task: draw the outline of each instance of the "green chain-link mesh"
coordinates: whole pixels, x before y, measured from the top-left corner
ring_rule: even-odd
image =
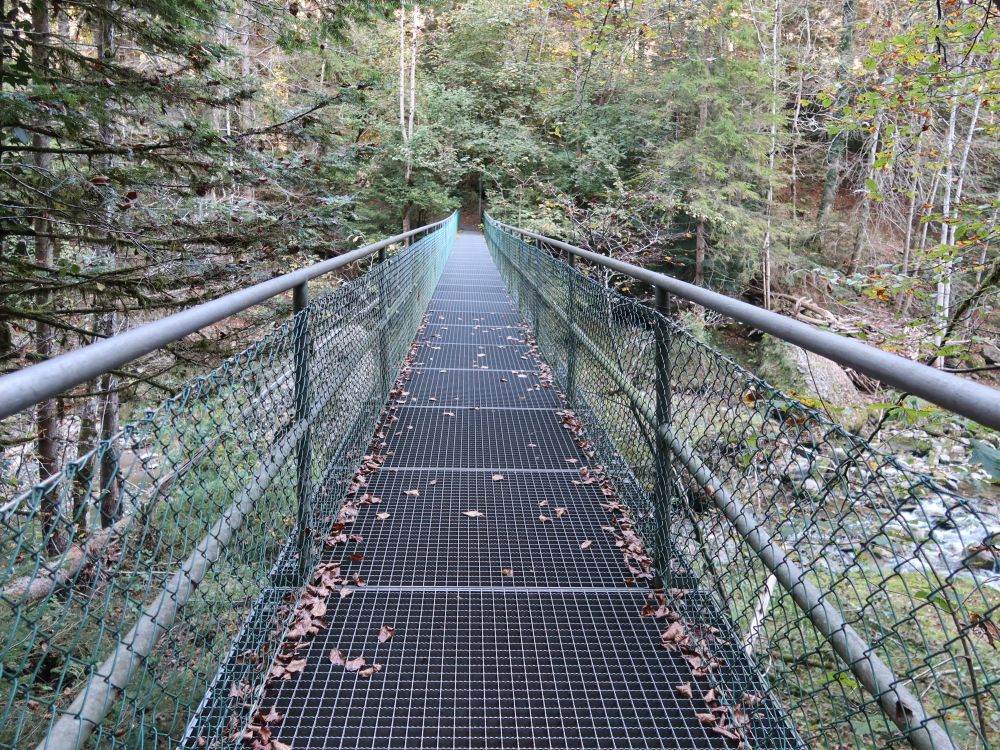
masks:
[[[486,218],[487,242],[540,346],[601,459],[655,552],[667,589],[686,590],[684,614],[719,629],[736,643],[741,659],[731,659],[717,690],[733,708],[756,713],[749,727],[750,747],[886,748],[907,745],[905,737],[788,592],[779,585],[743,534],[712,500],[705,488],[726,490],[765,541],[788,556],[870,647],[866,653],[881,658],[959,748],[1000,747],[1000,653],[997,649],[1000,579],[967,566],[968,556],[988,552],[999,560],[997,541],[963,499],[836,426],[820,412],[785,395],[704,344],[665,315],[608,289],[554,256],[558,251],[523,239]],[[745,690],[762,676],[797,731],[778,731],[784,717],[759,716]],[[656,423],[664,424],[692,461],[686,464],[658,438]]]
[[[128,683],[93,730],[90,747],[173,748],[187,735],[193,746],[218,747],[238,739],[255,694],[260,690],[303,580],[319,553],[346,487],[364,456],[375,425],[449,253],[458,215],[363,275],[314,300],[296,316],[210,374],[193,380],[182,392],[123,429],[119,437],[0,508],[0,639],[0,748],[28,748],[40,743],[85,686],[93,696],[106,682],[101,665],[113,655],[143,653],[142,641],[152,636],[149,658],[135,660]],[[102,529],[95,519],[102,489],[89,467],[93,458],[116,461],[122,481],[114,525]],[[43,536],[41,513],[46,500],[57,501],[58,515]],[[64,552],[52,554],[53,539],[59,534],[72,540]]]

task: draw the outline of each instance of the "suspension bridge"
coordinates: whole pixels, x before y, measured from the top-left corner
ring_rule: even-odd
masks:
[[[484,234],[460,231],[453,217],[216,300],[0,379],[0,415],[9,416],[226,317],[291,291],[294,314],[261,340],[122,429],[121,434],[2,505],[0,747],[58,748],[667,748],[978,748],[1000,742],[1000,661],[995,652],[1000,595],[995,579],[964,564],[965,555],[997,554],[997,529],[968,525],[958,552],[935,537],[929,506],[962,513],[967,502],[762,381],[677,324],[676,304],[695,304],[735,318],[994,428],[1000,425],[997,392],[709,292],[484,217]],[[123,481],[117,522],[105,529],[87,521],[106,490],[87,468],[94,459],[118,461]],[[656,305],[648,306],[610,290],[587,272],[600,266],[653,285]],[[309,281],[349,266],[354,278],[310,300]],[[56,535],[73,541],[53,553]]]

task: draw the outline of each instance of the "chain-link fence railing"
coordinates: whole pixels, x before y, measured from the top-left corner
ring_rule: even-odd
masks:
[[[666,314],[667,298],[659,295],[659,311],[613,292],[556,257],[558,249],[486,218],[487,242],[546,358],[648,544],[654,549],[665,592],[683,599],[678,608],[702,627],[705,663],[723,664],[706,677],[746,728],[750,747],[813,747],[880,750],[895,746],[985,748],[1000,747],[1000,581],[995,574],[969,564],[992,554],[994,572],[1000,559],[1000,538],[970,508],[966,499],[880,453],[815,410],[783,394],[697,339]],[[778,731],[782,723],[750,689],[762,681],[793,723],[795,732]]]
[[[363,459],[377,421],[449,253],[457,224],[457,215],[351,281],[303,306],[291,320],[122,430],[119,436],[0,508],[0,662],[0,748],[73,747],[87,734],[92,748],[175,748],[187,735],[192,747],[220,747],[238,742],[303,584],[320,552],[346,486]],[[117,486],[101,487],[94,466],[105,460],[117,464]]]

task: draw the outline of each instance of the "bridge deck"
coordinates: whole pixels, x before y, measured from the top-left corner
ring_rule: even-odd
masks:
[[[275,738],[297,750],[328,748],[732,748],[737,744],[702,725],[694,714],[708,710],[686,661],[659,646],[664,623],[639,615],[648,593],[625,582],[629,575],[614,544],[598,486],[578,483],[588,459],[561,424],[559,395],[547,385],[528,344],[515,307],[480,235],[462,232],[428,309],[428,324],[418,337],[414,365],[393,421],[385,430],[385,462],[362,491],[381,498],[381,504],[364,506],[349,530],[364,537],[360,543],[335,547],[326,561],[341,563],[343,575],[360,574],[367,582],[346,598],[330,597],[329,625],[296,654],[308,663],[295,678],[275,682],[267,698],[285,718],[275,729]],[[383,666],[367,678],[330,662],[331,649]],[[695,699],[681,697],[674,685],[694,681]],[[377,636],[382,625],[395,627],[395,636],[381,644]]]

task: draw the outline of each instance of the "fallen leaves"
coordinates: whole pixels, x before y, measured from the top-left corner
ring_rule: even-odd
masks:
[[[391,639],[395,635],[396,631],[395,627],[383,624],[380,628],[378,635],[378,643],[384,643]]]
[[[502,474],[495,474],[493,475],[492,476],[492,481],[496,482],[497,481],[501,481],[505,479],[505,476]]]
[[[552,519],[544,514],[540,514],[538,517],[539,522],[543,524],[547,523],[551,523]]]
[[[392,515],[388,512],[383,512],[385,511],[376,513],[376,518],[380,521],[387,520]]]
[[[692,685],[690,682],[675,684],[674,689],[677,694],[688,699],[693,699],[693,690]]]
[[[347,660],[344,665],[345,670],[349,672],[356,672],[360,670],[365,666],[366,662],[365,658],[362,656],[355,657],[357,658]]]
[[[592,547],[592,540],[587,539],[589,540],[584,540],[580,545],[581,550],[586,550]]]
[[[462,514],[468,517],[473,518],[478,518],[484,516],[485,514],[477,510],[470,510],[468,511],[463,511]]]
[[[504,567],[500,569],[501,575],[508,577],[513,577],[514,573],[512,568],[508,567]]]
[[[416,489],[403,490],[403,494],[412,497],[420,497],[420,492]]]
[[[566,514],[569,510],[565,507],[557,507],[554,509],[557,518],[559,518]]]

